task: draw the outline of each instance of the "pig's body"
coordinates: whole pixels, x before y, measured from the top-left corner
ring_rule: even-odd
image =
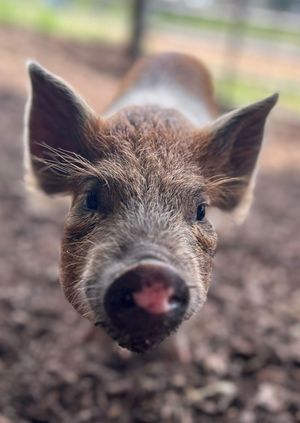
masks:
[[[217,238],[215,230],[206,215],[208,205],[227,212],[236,211],[253,185],[253,174],[260,149],[266,117],[276,102],[277,95],[232,112],[217,119],[211,80],[208,73],[201,63],[189,56],[171,53],[141,60],[126,77],[118,95],[104,116],[100,117],[62,80],[49,73],[33,62],[29,66],[32,89],[26,119],[27,165],[37,184],[47,195],[62,194],[71,196],[71,207],[65,222],[61,253],[60,279],[65,295],[77,311],[95,324],[100,325],[121,345],[133,351],[144,351],[158,344],[178,327],[182,321],[190,318],[205,302],[210,280]]]
[[[213,95],[213,89],[210,76],[204,66],[198,61],[193,58],[174,53],[170,53],[162,55],[151,57],[139,63],[128,75],[123,82],[121,89],[112,104],[104,115],[110,116],[127,107],[135,106],[158,105],[162,108],[167,109],[173,109],[180,112],[196,126],[201,127],[213,120],[217,114],[217,108],[214,102]]]

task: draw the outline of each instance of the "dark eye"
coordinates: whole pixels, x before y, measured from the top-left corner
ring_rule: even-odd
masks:
[[[87,193],[85,201],[85,208],[89,210],[96,211],[98,210],[99,206],[99,201],[98,194],[96,191],[92,190]]]
[[[206,209],[206,205],[207,204],[203,203],[199,205],[197,209],[197,219],[198,221],[202,221],[205,217]]]

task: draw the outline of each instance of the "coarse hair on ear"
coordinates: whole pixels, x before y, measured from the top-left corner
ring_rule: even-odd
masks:
[[[240,211],[240,219],[246,215],[252,200],[252,192],[255,184],[256,166],[263,138],[266,119],[269,113],[276,103],[278,98],[278,93],[245,107],[230,112],[222,116],[194,136],[192,149],[194,160],[196,160],[207,180],[211,181],[211,205],[227,212]]]
[[[99,128],[99,119],[93,111],[70,86],[60,78],[47,71],[40,64],[30,60],[27,65],[31,86],[31,90],[26,107],[24,128],[25,148],[25,165],[27,173],[26,178],[29,183],[33,182],[47,194],[68,193],[68,180],[59,169],[59,165],[69,155],[89,160],[89,152],[93,147],[94,140]],[[52,166],[48,164],[51,157]]]

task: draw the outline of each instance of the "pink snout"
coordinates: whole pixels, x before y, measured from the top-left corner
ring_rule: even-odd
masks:
[[[130,343],[136,345],[135,350],[144,349],[147,342],[158,340],[163,338],[178,326],[183,319],[189,300],[189,291],[185,282],[174,267],[157,260],[151,259],[146,259],[126,271],[114,281],[108,289],[104,299],[104,304],[110,323],[114,329],[118,331],[118,337],[122,337],[126,338],[126,346]]]
[[[143,286],[140,291],[133,293],[133,299],[136,305],[141,308],[150,313],[155,314],[160,314],[169,312],[172,308],[172,296],[174,293],[174,288],[170,286],[166,286],[163,282],[158,281],[154,281],[148,285]]]

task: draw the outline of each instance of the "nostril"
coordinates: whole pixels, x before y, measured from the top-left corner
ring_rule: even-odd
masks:
[[[169,299],[169,302],[172,309],[174,309],[181,306],[184,299],[178,295],[177,294],[173,294]]]
[[[134,298],[134,291],[130,288],[125,286],[125,287],[120,286],[122,287],[114,286],[113,284],[112,289],[109,290],[109,291],[105,298],[105,306],[109,308],[114,307],[116,311],[126,309],[130,309],[136,307],[136,304]]]
[[[135,302],[133,297],[133,293],[129,291],[126,291],[120,298],[120,305],[126,308],[130,308],[135,306]]]

